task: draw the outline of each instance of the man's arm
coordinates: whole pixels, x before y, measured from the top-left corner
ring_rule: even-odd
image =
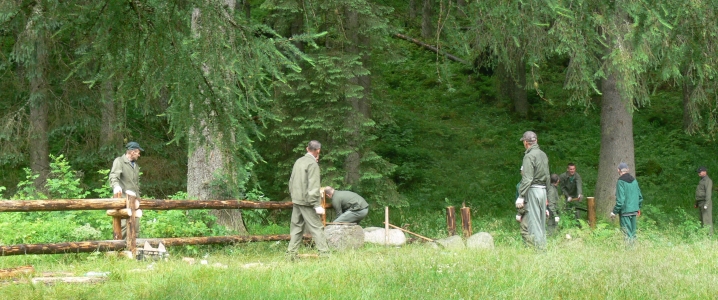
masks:
[[[530,187],[533,180],[534,174],[534,169],[530,157],[524,156],[523,160],[522,167],[523,172],[522,179],[519,185],[519,197],[525,198],[527,192]]]
[[[575,175],[575,181],[577,192],[577,197],[583,198],[582,185],[582,181],[581,177],[577,172]]]
[[[616,203],[614,207],[612,212],[617,215],[620,214],[623,204],[624,206],[625,199],[624,194],[625,196],[625,190],[624,192],[625,187],[623,185],[619,180],[616,189]]]
[[[320,170],[318,164],[313,163],[308,166],[307,173],[307,186],[308,202],[314,207],[321,207],[320,182]]]
[[[121,197],[122,188],[119,182],[119,179],[122,173],[122,163],[121,159],[115,159],[112,166],[111,170],[109,174],[110,186],[113,190],[113,195],[116,197]]]
[[[337,196],[335,191],[333,196],[332,194],[332,206],[335,210],[336,214],[336,217],[339,217],[343,212],[341,204],[341,200]]]

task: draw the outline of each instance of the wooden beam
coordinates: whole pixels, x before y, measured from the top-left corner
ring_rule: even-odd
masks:
[[[0,212],[20,212],[43,211],[98,210],[110,210],[123,209],[127,208],[125,199],[64,199],[42,200],[0,200]],[[142,199],[138,201],[138,208],[149,210],[201,209],[291,209],[293,204],[289,201],[282,202],[276,201],[259,201],[237,200],[177,200],[155,199]],[[331,204],[327,203],[326,208],[330,208]]]
[[[16,245],[0,246],[0,256],[20,255],[29,254],[52,254],[75,253],[85,253],[99,251],[116,251],[126,248],[126,242],[123,240],[107,240],[103,241],[95,241],[73,242],[42,244],[22,244]]]
[[[279,202],[277,201],[258,201],[236,200],[168,200],[146,199],[142,199],[139,206],[146,210],[165,210],[188,209],[292,209],[292,201]]]
[[[22,201],[14,200],[6,200],[0,201],[0,212],[20,212],[43,211],[58,211],[81,210],[97,210],[120,209],[125,208],[125,199],[54,199],[52,200],[26,200]]]
[[[280,235],[264,235],[244,236],[240,235],[207,237],[191,237],[169,238],[158,238],[138,239],[138,243],[141,244],[148,242],[155,248],[161,242],[166,246],[200,245],[203,244],[223,244],[242,243],[253,242],[276,241],[289,241],[292,237],[288,234],[282,234]],[[304,235],[303,240],[311,240],[311,235]]]

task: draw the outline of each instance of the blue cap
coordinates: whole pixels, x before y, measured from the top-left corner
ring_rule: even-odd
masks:
[[[626,163],[622,162],[618,165],[618,168],[619,170],[628,169],[628,165]]]
[[[144,151],[144,149],[142,149],[138,143],[133,141],[134,142],[130,142],[126,145],[126,149],[129,150],[139,149],[140,151]]]

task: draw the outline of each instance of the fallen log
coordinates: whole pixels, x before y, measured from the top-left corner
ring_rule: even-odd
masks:
[[[128,208],[125,199],[119,198],[113,198],[111,199],[64,199],[42,200],[4,200],[0,201],[0,212],[20,212],[43,211],[98,210],[119,210]],[[191,200],[141,199],[136,203],[137,207],[149,210],[199,209],[292,209],[292,202],[235,200]],[[327,203],[326,208],[330,208],[331,204]]]
[[[25,200],[21,201],[15,200],[6,200],[0,201],[0,212],[20,212],[43,211],[58,211],[81,210],[97,210],[120,209],[126,208],[125,199],[54,199],[52,200]]]
[[[396,33],[391,36],[405,40],[409,41],[422,47],[428,50],[432,51],[449,59],[453,61],[460,62],[460,63],[468,65],[468,62],[458,57],[451,54],[440,51],[438,48],[432,45],[425,43],[413,38],[397,33]]]
[[[236,200],[169,200],[147,199],[142,199],[139,206],[146,210],[164,210],[187,209],[292,209],[292,202],[288,201],[284,202],[272,201],[258,201]]]
[[[157,238],[139,239],[136,241],[140,244],[147,242],[154,247],[155,246],[159,245],[160,242],[166,246],[200,245],[201,244],[227,244],[252,242],[275,241],[288,241],[292,238],[289,234],[283,234],[279,235],[264,235],[244,236],[240,235],[228,236],[202,237],[190,237],[168,238]],[[303,240],[311,240],[311,235],[303,235]]]
[[[0,279],[4,278],[17,277],[25,275],[34,273],[35,270],[33,266],[29,265],[28,266],[24,266],[6,269],[0,269]]]
[[[94,241],[72,242],[59,243],[39,244],[24,244],[4,246],[0,246],[0,256],[20,255],[29,254],[53,254],[76,253],[85,253],[99,251],[114,251],[124,249],[127,243],[123,240],[106,240],[104,241]]]

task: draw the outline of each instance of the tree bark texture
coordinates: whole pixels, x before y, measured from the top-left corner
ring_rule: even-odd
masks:
[[[189,131],[188,138],[190,149],[188,160],[187,191],[189,196],[201,200],[227,198],[219,196],[220,190],[230,184],[226,179],[227,171],[224,167],[230,165],[229,159],[222,151],[221,137],[207,119],[202,118]],[[241,210],[218,210],[211,213],[217,217],[218,224],[239,232],[247,232],[242,219]],[[202,28],[197,21],[201,18],[202,11],[195,9],[192,16],[192,29],[197,35],[206,30],[225,30],[218,28]],[[232,10],[228,13],[231,16],[236,5],[236,0],[225,0],[224,8],[217,8]],[[215,71],[205,67],[203,71],[207,73]],[[217,182],[221,180],[226,182]]]
[[[409,0],[408,7],[408,14],[409,18],[408,23],[414,22],[413,21],[415,18],[416,20],[416,1],[418,0]]]
[[[615,190],[618,177],[617,167],[620,162],[628,163],[631,175],[635,176],[635,168],[632,114],[629,110],[628,106],[631,100],[623,98],[618,89],[616,75],[610,74],[601,83],[602,92],[601,115],[601,139],[599,165],[595,196],[596,204],[596,213],[608,216],[615,203]]]
[[[693,91],[694,87],[689,78],[684,75],[682,86],[683,92],[683,130],[689,134],[695,132],[696,128],[693,116],[696,110],[695,105],[691,99],[691,95]]]
[[[41,4],[37,3],[33,9],[33,16],[27,27],[30,36],[34,37],[33,50],[34,54],[27,73],[30,84],[30,95],[29,99],[30,107],[30,120],[31,120],[28,145],[30,149],[30,164],[32,172],[40,175],[35,181],[35,186],[38,190],[42,191],[49,172],[48,106],[47,67],[48,53],[46,31],[42,24],[38,24],[39,20],[44,20],[44,12]]]
[[[432,14],[433,14],[433,0],[424,0],[423,3],[422,14],[421,33],[423,38],[427,40],[434,38],[434,34],[435,30],[434,30]]]
[[[102,148],[107,149],[115,149],[122,144],[118,130],[120,126],[117,109],[114,97],[114,88],[111,79],[108,79],[102,83],[101,89],[102,99],[102,115],[100,143]]]
[[[41,244],[25,244],[4,246],[0,246],[0,256],[4,256],[30,254],[52,254],[75,253],[83,253],[99,251],[114,251],[126,249],[126,242],[123,240],[106,240],[104,241],[94,241],[72,242],[61,243]]]
[[[525,62],[523,57],[517,57],[510,62],[509,65],[499,64],[498,69],[500,92],[503,96],[511,100],[514,106],[514,111],[520,116],[525,118],[528,114],[529,106],[527,98],[526,83],[526,69]]]

